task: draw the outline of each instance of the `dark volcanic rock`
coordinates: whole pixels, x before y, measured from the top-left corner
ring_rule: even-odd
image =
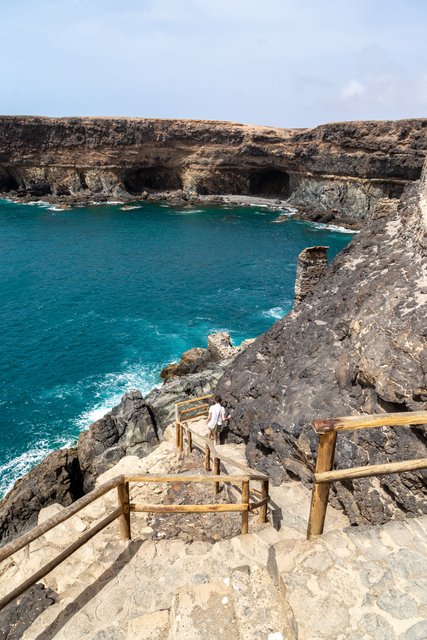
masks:
[[[0,504],[0,540],[14,537],[36,523],[38,512],[43,508],[55,502],[66,506],[92,489],[98,476],[113,466],[125,455],[146,456],[160,443],[164,429],[174,420],[175,403],[185,398],[201,396],[210,393],[232,359],[246,347],[250,340],[236,348],[232,347],[228,334],[218,333],[208,337],[208,349],[203,349],[204,356],[200,365],[200,371],[166,381],[162,387],[153,389],[144,399],[139,390],[131,390],[126,393],[119,404],[80,435],[77,449],[61,450],[51,454],[18,482]]]
[[[295,287],[295,306],[303,300],[326,274],[328,270],[327,247],[321,246],[307,247],[299,254],[298,259]]]
[[[408,188],[399,206],[391,206],[389,202],[377,208],[375,217],[336,259],[330,272],[292,313],[278,322],[234,361],[221,380],[217,388],[232,409],[231,438],[247,441],[247,452],[251,464],[269,472],[275,481],[298,477],[307,481],[317,441],[311,425],[313,419],[357,414],[427,409],[427,273],[427,182],[425,173],[420,183]],[[382,523],[400,509],[411,514],[427,511],[426,472],[418,472],[335,484],[336,498],[345,509],[354,523]],[[425,456],[426,434],[423,428],[378,429],[339,434],[335,460],[339,468]]]
[[[39,583],[34,585],[18,598],[7,606],[0,613],[0,638],[3,640],[20,640],[24,632],[42,612],[57,601],[57,594],[50,589]]]
[[[27,474],[17,481],[11,490],[0,503],[0,540],[14,536],[37,524],[37,515],[41,509],[55,502],[67,506],[83,495],[83,482],[76,449],[65,449],[56,451],[50,454],[39,464]]]
[[[78,452],[80,464],[84,477],[84,485],[85,493],[94,487],[97,476],[113,466],[125,455],[135,455],[143,457],[152,451],[159,443],[161,435],[158,431],[157,426],[150,409],[139,390],[129,390],[123,397],[120,403],[103,417],[91,425],[87,431],[81,434],[78,443]]]

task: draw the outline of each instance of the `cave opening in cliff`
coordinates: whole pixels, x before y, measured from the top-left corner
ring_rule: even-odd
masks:
[[[173,190],[182,189],[182,181],[178,172],[172,169],[161,167],[152,167],[150,168],[136,169],[126,171],[123,181],[125,189],[131,194],[138,195],[142,193],[146,190]]]
[[[0,191],[8,192],[17,190],[21,187],[13,171],[7,168],[0,167]]]
[[[262,169],[249,174],[249,194],[265,196],[269,195],[285,197],[289,197],[289,174],[284,171],[277,169]]]

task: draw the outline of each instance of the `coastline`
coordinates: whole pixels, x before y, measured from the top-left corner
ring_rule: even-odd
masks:
[[[139,196],[122,193],[113,196],[100,195],[94,199],[94,194],[86,195],[60,196],[52,195],[36,196],[27,194],[23,195],[13,194],[9,192],[0,192],[0,199],[19,204],[45,204],[50,206],[51,210],[58,211],[87,206],[106,205],[125,205],[141,204],[145,202],[164,204],[183,207],[188,206],[262,207],[279,213],[276,223],[284,222],[290,217],[300,220],[335,227],[353,232],[358,231],[362,228],[363,222],[340,216],[338,211],[312,210],[302,207],[298,207],[287,199],[283,199],[277,196],[238,195],[230,194],[203,195],[193,193],[187,194],[182,191],[156,191],[151,193],[145,192]]]

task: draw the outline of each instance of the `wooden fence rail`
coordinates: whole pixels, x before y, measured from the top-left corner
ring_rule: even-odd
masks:
[[[269,497],[269,479],[267,475],[259,472],[226,456],[220,452],[209,438],[198,433],[191,425],[192,420],[208,416],[209,402],[204,402],[213,396],[209,395],[180,402],[176,404],[175,409],[176,446],[184,455],[185,443],[187,439],[187,451],[189,455],[195,447],[204,454],[205,470],[210,472],[213,465],[212,475],[205,478],[211,478],[214,483],[214,491],[218,494],[220,487],[220,482],[226,482],[237,485],[242,484],[241,494],[242,506],[247,505],[242,511],[242,522],[241,529],[242,533],[247,533],[249,524],[248,515],[251,510],[259,509],[259,522],[263,523],[267,522],[267,516]],[[251,481],[257,481],[261,483],[261,488],[259,492],[262,500],[251,502],[250,495],[252,490],[250,486]],[[242,472],[241,476],[229,475],[221,475],[221,463],[231,466]]]
[[[393,463],[387,463],[362,467],[355,467],[347,469],[332,470],[338,432],[368,428],[389,427],[405,427],[417,425],[427,425],[427,411],[414,412],[393,413],[363,416],[340,417],[332,419],[316,420],[313,424],[315,430],[319,437],[319,441],[317,458],[313,481],[312,497],[307,532],[307,538],[322,534],[325,520],[331,482],[388,474],[419,470],[427,468],[427,458],[409,460]]]
[[[69,546],[0,600],[0,610],[6,606],[49,573],[97,534],[114,521],[118,520],[121,540],[131,540],[131,513],[145,512],[160,513],[218,513],[237,512],[242,514],[241,533],[248,533],[248,512],[259,508],[259,518],[262,523],[266,521],[268,497],[268,476],[258,473],[219,454],[210,442],[199,443],[193,439],[193,432],[186,426],[188,448],[191,452],[193,446],[200,447],[206,456],[205,461],[206,470],[210,471],[210,459],[212,455],[214,471],[212,475],[165,475],[143,474],[120,475],[106,482],[50,518],[0,549],[0,562],[10,557],[58,525],[64,522],[114,489],[117,489],[118,506]],[[220,482],[241,487],[241,503],[211,504],[172,505],[137,504],[130,501],[130,483],[212,483],[217,493]],[[205,415],[209,405],[204,401],[211,397],[210,395],[177,403],[175,411],[176,418],[183,414],[189,420],[200,414]],[[261,482],[260,500],[250,502],[249,482],[256,479]],[[184,447],[184,428],[177,419],[176,445],[182,452]],[[232,464],[240,470],[241,474],[221,475],[221,462]]]

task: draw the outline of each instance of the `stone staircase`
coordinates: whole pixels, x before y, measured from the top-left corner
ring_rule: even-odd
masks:
[[[298,639],[335,640],[359,640],[363,639],[388,640],[427,640],[427,515],[401,521],[392,521],[382,526],[348,528],[344,530],[332,530],[311,541],[282,541],[272,546],[268,563],[269,570],[279,583],[284,598],[292,610],[298,634]]]
[[[132,541],[126,544],[119,540],[117,523],[112,524],[46,577],[44,583],[58,594],[58,601],[44,610],[22,635],[22,640],[79,640],[84,637],[93,640],[350,640],[427,640],[427,565],[426,540],[427,516],[377,527],[351,528],[342,513],[329,508],[325,535],[312,541],[304,540],[311,493],[297,482],[270,489],[276,515],[281,517],[281,526],[279,531],[269,524],[259,526],[252,515],[248,533],[219,540],[164,537],[147,514],[132,514]],[[0,596],[88,527],[116,504],[114,492],[56,529],[17,554],[2,573]],[[120,473],[176,473],[178,460],[171,432],[154,452],[142,460],[131,457],[123,459],[99,479],[100,483]],[[167,487],[147,484],[132,488],[132,496],[139,501],[165,502]],[[223,445],[226,456],[244,458],[243,448],[234,445]],[[212,513],[202,517],[194,513],[198,528],[210,527]],[[53,505],[40,514],[42,520],[63,507]],[[225,524],[231,514],[221,514]]]

